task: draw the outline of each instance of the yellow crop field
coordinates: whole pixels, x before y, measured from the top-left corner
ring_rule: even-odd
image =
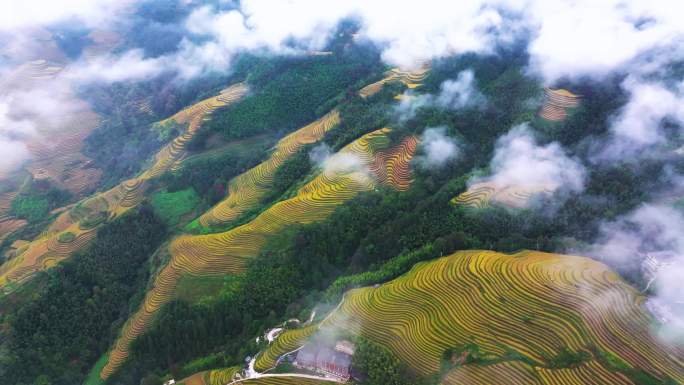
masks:
[[[452,370],[443,378],[442,383],[445,385],[463,385],[490,384],[495,379],[497,385],[533,385],[542,384],[532,368],[528,365],[519,361],[513,361],[487,365],[464,365]]]
[[[380,286],[349,290],[336,311],[318,326],[322,330],[337,328],[363,336],[388,347],[417,373],[428,375],[439,372],[442,354],[446,349],[463,347],[471,343],[492,358],[505,360],[512,351],[524,357],[529,366],[511,363],[493,368],[458,366],[447,377],[447,384],[489,383],[475,380],[492,375],[497,367],[521,384],[544,384],[627,383],[623,375],[605,369],[594,356],[579,366],[565,369],[550,369],[547,364],[550,357],[556,357],[566,349],[572,352],[592,352],[594,347],[620,358],[628,367],[641,369],[658,378],[671,378],[680,383],[684,380],[684,369],[681,350],[666,344],[654,336],[651,329],[652,319],[642,306],[645,298],[606,266],[588,258],[528,251],[510,255],[488,251],[461,251],[450,256],[419,264],[403,276]],[[285,338],[296,331],[286,331],[277,338]],[[469,376],[475,376],[471,382],[464,381]],[[274,342],[268,349],[279,348]]]
[[[94,238],[98,226],[105,221],[120,215],[139,204],[144,198],[145,191],[150,180],[159,176],[184,159],[187,153],[185,149],[186,144],[215,109],[240,99],[248,92],[245,84],[239,83],[228,88],[219,95],[204,100],[179,112],[167,120],[173,120],[180,124],[186,124],[187,128],[185,132],[159,151],[156,155],[154,164],[139,176],[123,182],[111,189],[81,202],[59,215],[46,231],[28,245],[22,253],[0,266],[0,288],[4,288],[9,283],[20,283],[31,277],[35,273],[50,267],[69,256],[73,252],[81,248]],[[65,231],[74,234],[75,238],[71,243],[59,242],[60,234],[64,240]]]
[[[228,188],[228,194],[226,198],[208,211],[199,218],[199,223],[204,227],[219,226],[229,223],[256,205],[272,186],[274,176],[278,168],[304,145],[318,142],[332,128],[340,122],[338,110],[333,110],[316,121],[299,129],[283,138],[277,143],[273,152],[267,160],[230,181]]]
[[[13,232],[27,224],[27,221],[20,219],[13,218],[9,214],[12,202],[17,195],[16,191],[8,193],[0,194],[0,243]]]
[[[367,98],[381,91],[386,83],[394,81],[399,81],[411,89],[418,87],[422,84],[421,82],[427,77],[430,67],[426,65],[417,70],[411,71],[403,71],[397,68],[395,68],[385,73],[385,78],[366,86],[359,91],[359,95],[364,98]]]
[[[90,110],[84,102],[79,102],[78,111],[53,118],[49,123],[41,125],[40,135],[27,143],[28,149],[32,155],[33,159],[27,166],[27,170],[31,173],[34,179],[48,179],[60,188],[70,191],[74,195],[79,196],[88,190],[96,187],[103,171],[91,166],[91,159],[81,153],[85,139],[100,122],[99,116]]]
[[[229,368],[210,370],[197,373],[178,382],[179,385],[225,385],[231,382],[236,373],[240,372],[241,368],[239,367],[229,367]]]
[[[611,372],[595,361],[590,361],[573,368],[559,369],[536,368],[519,361],[510,361],[491,365],[467,365],[461,366],[449,372],[443,380],[443,385],[475,385],[492,383],[495,379],[497,385],[600,385],[606,384],[617,385],[633,385],[632,381],[619,372]]]
[[[574,94],[564,89],[558,89],[554,90],[549,88],[544,88],[544,101],[541,109],[539,113],[539,116],[549,121],[557,122],[562,121],[567,117],[567,110],[571,108],[576,108],[579,104],[580,100],[580,96]]]
[[[254,367],[256,371],[263,372],[275,367],[279,358],[283,355],[298,349],[303,346],[312,335],[316,333],[318,329],[318,325],[312,325],[297,329],[288,330],[282,333],[275,339],[263,353],[257,356]]]
[[[377,184],[382,183],[398,188],[405,188],[410,181],[408,166],[417,142],[415,137],[408,137],[393,148],[385,148],[389,143],[387,136],[390,130],[385,128],[367,134],[345,147],[335,156],[346,159],[355,158],[355,168],[326,167],[319,175],[300,189],[294,197],[274,204],[250,222],[223,233],[193,236],[185,235],[176,239],[170,246],[171,260],[156,278],[153,288],[148,292],[142,306],[126,323],[105,367],[100,375],[105,380],[127,357],[130,344],[145,329],[161,306],[172,299],[176,285],[181,275],[190,274],[197,276],[239,273],[243,271],[247,260],[256,256],[270,237],[289,226],[310,223],[325,219],[341,204],[351,199],[359,193],[373,189]],[[383,171],[376,174],[373,170]]]
[[[68,100],[69,109],[50,115],[49,119],[43,116],[33,116],[37,133],[26,140],[26,145],[32,159],[25,168],[36,179],[49,179],[60,188],[68,191],[77,196],[97,185],[102,171],[92,167],[90,158],[82,154],[83,140],[100,122],[99,116],[91,110],[89,104],[77,97],[69,87],[63,87],[58,83],[50,89],[51,96],[58,100]],[[63,67],[42,59],[28,62],[9,72],[0,82],[0,95],[20,90],[33,91],[35,86],[39,88],[55,84],[53,80]],[[1,179],[9,175],[0,175]]]
[[[527,206],[531,198],[538,194],[549,194],[554,190],[547,186],[543,185],[513,186],[499,185],[492,182],[480,182],[473,184],[464,192],[452,199],[452,203],[458,205],[475,208],[484,208],[492,205],[496,205],[514,208],[523,208]]]

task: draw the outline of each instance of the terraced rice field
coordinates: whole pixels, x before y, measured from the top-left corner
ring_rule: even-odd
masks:
[[[339,308],[318,326],[323,330],[337,328],[364,336],[389,348],[418,374],[429,375],[439,371],[441,355],[446,349],[476,344],[481,351],[498,358],[507,357],[511,350],[523,356],[531,363],[523,365],[515,361],[493,367],[464,365],[453,370],[446,378],[446,384],[490,383],[500,375],[492,375],[498,370],[510,374],[508,380],[515,384],[617,384],[628,383],[622,374],[609,372],[594,357],[578,367],[563,369],[547,369],[548,357],[555,357],[565,348],[573,352],[591,352],[591,345],[619,357],[632,368],[640,368],[661,379],[668,376],[679,383],[684,381],[684,351],[673,346],[666,345],[651,334],[652,317],[643,308],[644,297],[603,264],[587,258],[527,251],[509,255],[488,251],[462,251],[446,257],[416,265],[408,274],[378,287],[357,289],[347,292]],[[278,338],[288,338],[289,331],[281,334]],[[274,343],[269,349],[278,348]]]
[[[99,116],[92,111],[87,103],[77,98],[70,89],[53,80],[63,67],[44,60],[36,60],[22,65],[3,78],[0,84],[0,95],[15,91],[31,92],[44,86],[51,86],[51,96],[59,100],[69,101],[67,110],[51,113],[49,117],[35,116],[34,112],[14,111],[21,114],[26,112],[36,124],[36,135],[31,136],[26,143],[32,160],[26,168],[35,179],[49,179],[59,187],[78,196],[87,190],[96,186],[102,172],[92,167],[90,159],[81,153],[84,138],[99,124]]]
[[[155,163],[138,177],[123,182],[119,185],[107,191],[85,200],[64,212],[49,226],[48,230],[30,244],[23,253],[0,267],[0,289],[11,283],[21,283],[38,271],[51,267],[88,243],[96,234],[97,225],[104,219],[111,219],[124,213],[142,201],[150,180],[159,176],[183,160],[186,156],[185,145],[215,109],[240,99],[248,92],[246,86],[241,83],[230,87],[217,96],[206,99],[181,111],[170,118],[181,124],[188,125],[185,132],[159,151],[155,158]],[[68,231],[75,235],[74,241],[69,243],[58,242],[60,235]]]
[[[2,94],[16,88],[23,88],[42,81],[52,79],[62,70],[61,66],[43,59],[39,59],[22,64],[2,78],[0,81],[0,94]]]
[[[564,89],[558,89],[554,90],[549,88],[544,88],[544,100],[542,108],[539,113],[539,116],[549,121],[556,122],[566,120],[568,109],[576,108],[579,104],[580,100],[580,96],[574,94]]]
[[[176,285],[182,274],[201,276],[239,273],[243,271],[247,260],[256,256],[271,236],[292,225],[310,223],[325,219],[341,204],[351,199],[359,193],[373,189],[380,183],[399,188],[405,188],[410,182],[410,174],[407,170],[417,143],[416,138],[408,137],[394,147],[386,148],[389,143],[387,136],[389,129],[385,128],[365,135],[345,147],[335,156],[348,158],[353,157],[359,161],[354,168],[327,168],[310,182],[302,187],[293,198],[276,203],[250,222],[226,232],[206,235],[179,237],[170,245],[171,261],[158,275],[152,288],[147,294],[142,306],[125,325],[115,346],[110,355],[110,360],[101,373],[104,380],[127,358],[130,343],[143,332],[159,309],[173,298]]]
[[[0,194],[0,243],[13,232],[28,224],[25,220],[18,219],[11,217],[9,213],[11,208],[11,203],[18,193],[15,192],[9,193]]]
[[[488,182],[482,182],[471,185],[467,190],[451,200],[453,204],[476,208],[485,208],[491,205],[496,205],[514,208],[523,208],[528,206],[530,199],[539,194],[549,194],[553,191],[547,187],[542,185],[536,186],[500,186],[494,183]]]
[[[421,82],[427,77],[430,68],[427,64],[415,71],[403,71],[397,68],[391,70],[385,73],[385,77],[379,81],[366,86],[359,91],[359,95],[364,98],[372,96],[381,91],[385,84],[394,81],[399,81],[411,89],[419,87],[422,83]]]
[[[273,152],[267,160],[230,181],[228,188],[228,194],[225,199],[209,210],[198,219],[199,223],[205,227],[219,226],[224,225],[238,218],[239,216],[257,205],[264,196],[271,188],[273,184],[273,178],[278,168],[289,158],[298,152],[304,145],[318,142],[326,133],[340,122],[338,110],[333,110],[316,121],[286,136],[277,143]]]
[[[285,354],[299,349],[306,343],[308,339],[318,331],[318,325],[313,325],[301,328],[288,330],[282,333],[272,342],[266,350],[256,358],[254,369],[260,372],[264,372],[275,367],[279,358]]]
[[[32,175],[34,179],[48,179],[61,188],[69,191],[76,196],[80,196],[85,192],[95,188],[103,172],[92,166],[92,160],[81,153],[85,139],[99,123],[99,116],[84,106],[78,113],[71,113],[54,119],[49,126],[45,125],[36,140],[30,141],[27,145],[33,160],[27,165],[27,169]]]
[[[590,361],[573,368],[563,369],[553,369],[537,368],[519,361],[510,361],[502,363],[482,366],[478,365],[466,365],[450,371],[443,380],[443,385],[476,385],[490,383],[495,378],[498,385],[555,385],[559,384],[568,385],[633,385],[634,383],[621,373],[609,371],[596,361]]]
[[[179,385],[225,385],[233,381],[234,376],[241,371],[241,367],[230,367],[228,368],[205,371],[197,373],[178,382]]]

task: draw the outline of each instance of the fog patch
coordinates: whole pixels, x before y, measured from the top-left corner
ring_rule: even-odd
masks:
[[[680,83],[673,87],[666,87],[663,82],[645,81],[631,77],[623,82],[622,87],[630,93],[630,99],[611,121],[609,142],[600,144],[601,149],[594,158],[595,161],[609,161],[639,157],[653,150],[655,146],[661,146],[667,143],[667,139],[663,130],[663,122],[667,119],[679,126],[678,130],[681,132],[684,122],[684,83]]]
[[[323,172],[329,175],[350,175],[364,181],[370,177],[371,173],[365,161],[359,155],[346,151],[341,151],[334,154],[330,148],[326,143],[321,143],[313,148],[309,154],[310,161],[317,167],[323,170]]]
[[[598,241],[590,247],[589,253],[597,258],[605,261],[623,271],[631,273],[639,272],[643,275],[645,283],[641,290],[650,289],[653,293],[646,302],[647,307],[659,321],[657,328],[658,335],[668,342],[684,343],[684,267],[684,217],[680,211],[662,204],[644,204],[630,213],[610,222],[606,222],[601,225]]]
[[[424,154],[416,157],[418,164],[423,167],[429,169],[442,167],[448,162],[457,159],[461,153],[458,142],[453,138],[447,135],[445,127],[434,127],[425,130],[421,137],[420,144]]]
[[[484,182],[493,184],[500,188],[514,187],[526,190],[535,190],[540,187],[549,192],[554,192],[561,190],[572,192],[579,192],[583,189],[586,176],[586,172],[579,160],[568,155],[559,143],[554,142],[544,145],[538,144],[532,132],[527,124],[522,124],[512,128],[509,132],[498,139],[490,165],[491,175],[472,179],[470,184]]]
[[[465,70],[460,72],[455,80],[448,79],[443,82],[440,87],[440,92],[436,99],[436,104],[444,108],[455,110],[482,105],[486,102],[486,98],[476,87],[474,72],[471,70]]]
[[[422,108],[434,107],[453,111],[470,108],[476,108],[483,107],[486,103],[486,97],[478,90],[473,70],[469,69],[458,73],[456,79],[448,79],[442,82],[440,86],[440,90],[437,95],[427,94],[416,94],[410,90],[405,91],[395,109],[395,114],[400,122],[404,122],[409,120],[416,116],[418,111]]]

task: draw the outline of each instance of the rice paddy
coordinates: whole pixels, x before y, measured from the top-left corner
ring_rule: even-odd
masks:
[[[21,228],[27,224],[26,220],[13,218],[9,213],[11,208],[11,203],[17,195],[17,193],[5,193],[0,195],[0,242],[2,242],[7,236]]]
[[[188,155],[185,146],[213,111],[218,108],[238,100],[246,94],[248,88],[242,82],[228,88],[218,95],[204,100],[179,112],[167,120],[173,120],[180,124],[188,125],[186,131],[158,152],[153,165],[139,176],[123,182],[109,190],[85,200],[59,215],[51,225],[21,253],[11,260],[0,266],[0,288],[5,288],[8,283],[21,283],[37,272],[53,266],[87,244],[96,234],[97,227],[106,221],[121,215],[139,204],[143,200],[150,181],[181,162]],[[65,232],[73,234],[74,240],[68,243],[58,242]]]
[[[539,113],[539,116],[551,122],[559,122],[565,120],[568,115],[568,110],[575,108],[579,105],[580,100],[580,96],[574,94],[564,89],[556,89],[544,88],[544,99],[542,107]]]
[[[500,186],[491,182],[482,182],[472,184],[466,191],[453,198],[451,202],[454,204],[474,208],[485,208],[491,205],[496,205],[513,208],[522,208],[527,207],[531,199],[535,196],[541,194],[549,194],[553,191],[547,187],[542,185],[534,186]]]
[[[314,122],[299,129],[283,138],[277,143],[273,152],[268,159],[255,167],[231,180],[228,186],[228,193],[227,197],[198,218],[198,223],[207,228],[224,225],[236,219],[242,214],[256,206],[269,191],[273,184],[273,178],[278,168],[289,158],[295,154],[304,145],[318,142],[326,133],[340,122],[338,110],[333,110]]]
[[[359,91],[359,95],[364,98],[372,96],[381,91],[385,84],[390,82],[397,81],[402,83],[406,86],[411,89],[419,87],[422,83],[421,82],[427,77],[430,67],[425,65],[418,70],[410,71],[403,71],[397,68],[392,69],[386,73],[384,78],[376,82],[366,86]]]
[[[179,385],[225,385],[233,381],[235,375],[241,371],[241,367],[229,367],[229,368],[210,370],[197,373],[178,382]]]
[[[69,101],[68,109],[51,114],[49,118],[37,115],[33,112],[17,112],[29,114],[36,127],[36,133],[25,141],[32,160],[25,169],[32,174],[34,179],[49,179],[60,188],[68,191],[77,196],[96,186],[102,172],[91,166],[90,159],[81,153],[84,138],[99,124],[99,116],[91,110],[89,105],[75,96],[72,90],[57,83],[51,90],[51,96],[58,100]],[[44,84],[55,84],[53,80],[63,68],[46,60],[35,60],[19,66],[0,81],[0,95],[20,90],[33,91],[35,86],[39,88]]]
[[[410,135],[394,147],[388,147],[389,143],[387,136],[390,130],[385,128],[367,134],[345,147],[333,158],[354,159],[353,167],[326,167],[311,181],[299,189],[294,197],[276,203],[248,223],[222,233],[192,236],[187,235],[177,238],[170,246],[171,259],[167,266],[158,274],[153,287],[147,294],[142,306],[126,323],[118,340],[110,355],[110,360],[101,373],[102,379],[106,378],[124,362],[128,355],[130,343],[145,330],[159,309],[173,298],[176,286],[181,275],[210,276],[243,272],[249,259],[257,256],[263,246],[271,236],[292,225],[310,223],[325,219],[341,204],[351,199],[361,192],[372,190],[379,184],[384,184],[400,189],[406,188],[411,180],[409,165],[418,140]]]
[[[439,372],[443,353],[448,349],[474,345],[492,361],[490,366],[487,362],[465,363],[456,366],[443,378],[446,384],[481,384],[505,377],[501,384],[631,384],[622,373],[605,368],[593,352],[599,350],[620,358],[627,367],[642,370],[659,379],[670,378],[680,384],[684,379],[683,352],[678,348],[665,344],[651,333],[652,318],[643,307],[644,297],[603,264],[587,258],[527,251],[509,255],[488,251],[461,251],[450,256],[419,264],[403,276],[380,286],[355,289],[347,292],[340,306],[317,327],[324,331],[338,329],[366,337],[389,348],[416,373],[427,376]],[[589,359],[578,365],[551,368],[548,361],[565,351],[588,353]],[[273,343],[262,355],[278,355],[279,344]],[[282,333],[278,338],[292,338],[287,334],[299,332],[294,330]]]

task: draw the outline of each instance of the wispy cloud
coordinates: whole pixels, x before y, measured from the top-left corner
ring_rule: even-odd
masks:
[[[658,326],[658,333],[668,341],[675,339],[681,341],[684,336],[684,283],[682,279],[684,272],[684,218],[680,211],[662,204],[644,204],[633,211],[613,221],[605,222],[601,227],[597,242],[590,247],[589,253],[618,267],[624,272],[632,273],[641,271],[645,278],[652,281],[653,296],[649,298],[647,306],[662,323]]]
[[[669,119],[671,123],[677,123],[680,132],[684,126],[684,82],[668,87],[664,82],[646,81],[630,77],[623,82],[622,87],[630,93],[629,101],[612,120],[610,136],[607,143],[600,143],[601,150],[596,151],[595,161],[607,161],[619,159],[635,159],[656,146],[665,144],[667,140],[662,126],[665,120]]]
[[[585,169],[579,160],[568,155],[561,145],[555,142],[543,145],[538,143],[528,125],[524,124],[513,127],[507,134],[498,139],[492,160],[490,165],[491,175],[474,179],[472,183],[487,182],[503,188],[514,186],[523,189],[535,190],[540,186],[551,193],[560,190],[578,192],[583,189],[586,175]]]
[[[481,107],[486,104],[486,97],[478,90],[475,79],[474,72],[470,69],[459,72],[455,79],[447,79],[440,84],[440,90],[437,95],[427,94],[416,94],[409,90],[404,93],[399,103],[395,108],[395,112],[400,122],[403,122],[413,118],[421,108],[434,107],[450,110],[457,110],[470,108]]]
[[[453,138],[446,135],[446,129],[443,127],[435,127],[426,129],[421,137],[420,144],[424,154],[420,156],[416,157],[418,164],[426,168],[442,167],[449,161],[457,159],[460,155],[460,149],[457,141]]]

